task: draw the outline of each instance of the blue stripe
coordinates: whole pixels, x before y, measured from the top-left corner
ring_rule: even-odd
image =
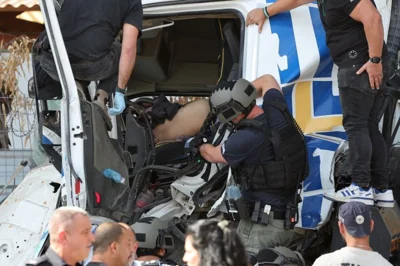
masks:
[[[310,14],[312,21],[315,34],[318,48],[320,55],[320,62],[317,69],[316,73],[314,77],[331,77],[332,74],[333,62],[330,56],[330,52],[326,44],[326,34],[321,21],[319,13],[318,8],[310,7]]]
[[[308,228],[313,229],[317,227],[318,223],[322,222],[321,221],[321,210],[323,198],[322,194],[313,196],[305,197],[304,196],[301,215],[302,221],[302,227],[304,228]]]
[[[319,156],[315,156],[313,155],[316,150],[317,149],[333,151],[337,149],[339,144],[329,141],[321,139],[314,138],[310,136],[306,136],[305,139],[307,144],[308,152],[309,169],[309,173],[308,177],[304,180],[304,192],[319,190],[323,189],[322,188],[321,178],[320,171],[320,165],[321,161]]]
[[[293,89],[295,85],[293,84],[294,85],[287,86],[282,88],[286,102],[287,102],[288,108],[290,113],[293,114],[293,96],[292,98]]]
[[[353,190],[351,191],[352,195],[355,195],[355,192]]]
[[[347,196],[351,196],[351,195],[350,191],[346,190],[346,192]]]
[[[341,191],[342,195],[345,197],[346,197],[346,193],[343,191]]]
[[[277,34],[279,39],[279,55],[286,55],[287,57],[288,68],[282,71],[279,69],[280,78],[281,84],[291,82],[297,80],[300,75],[300,70],[299,63],[296,46],[296,43],[294,35],[293,25],[290,12],[284,12],[274,16],[270,18],[270,23],[272,34]],[[265,49],[269,49],[266,46]]]
[[[47,229],[42,235],[40,239],[40,241],[41,241],[46,238],[49,232],[48,231]]]
[[[332,82],[328,81],[313,81],[313,87],[312,92],[314,101],[313,108],[313,112],[315,117],[330,115],[341,115],[342,113],[339,96],[334,96],[332,89]]]
[[[49,140],[46,136],[42,135],[42,144],[47,145],[52,145],[53,143],[53,142]]]

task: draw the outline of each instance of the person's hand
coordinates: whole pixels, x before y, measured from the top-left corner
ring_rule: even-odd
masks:
[[[379,89],[380,86],[382,82],[383,75],[382,64],[380,63],[373,63],[369,61],[363,65],[357,72],[357,74],[360,74],[364,72],[365,71],[367,71],[369,78],[370,84],[372,89]]]
[[[109,115],[114,116],[121,114],[124,110],[126,106],[125,103],[124,93],[116,92],[114,97],[113,104],[113,108],[110,108],[108,111]]]
[[[258,25],[259,33],[261,33],[266,17],[264,14],[263,8],[258,8],[251,10],[248,14],[246,20],[246,27],[250,25],[254,24]]]

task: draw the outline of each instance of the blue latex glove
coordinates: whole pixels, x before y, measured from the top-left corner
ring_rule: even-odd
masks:
[[[126,106],[125,103],[125,101],[124,94],[120,93],[121,92],[116,92],[114,98],[113,104],[113,108],[110,108],[108,111],[109,115],[114,116],[121,114],[124,110]]]
[[[125,178],[121,176],[118,172],[108,168],[104,170],[103,170],[102,174],[106,177],[113,180],[118,183],[123,183],[125,182]]]

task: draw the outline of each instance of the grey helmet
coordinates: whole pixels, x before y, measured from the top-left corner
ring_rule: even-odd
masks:
[[[165,232],[169,226],[168,222],[162,220],[156,217],[145,217],[135,223],[130,227],[134,230],[138,243],[139,241],[139,248],[149,249],[162,248],[169,250],[173,250],[175,246],[175,237],[170,233]]]
[[[260,250],[257,256],[257,262],[256,266],[270,265],[283,266],[306,266],[305,260],[300,253],[296,251],[292,251],[291,249],[284,247],[281,246],[277,247]]]
[[[222,123],[226,123],[231,121],[236,118],[241,114],[248,115],[254,106],[256,101],[257,96],[257,92],[254,86],[248,81],[244,79],[240,79],[236,81],[220,82],[212,92],[210,99],[211,110],[216,114],[218,118]]]

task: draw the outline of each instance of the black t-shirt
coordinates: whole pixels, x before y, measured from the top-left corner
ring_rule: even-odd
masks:
[[[88,60],[96,59],[102,57],[108,53],[115,38],[122,28],[123,24],[127,23],[136,27],[139,31],[139,37],[142,29],[143,12],[141,0],[65,0],[58,18],[66,48],[70,57]]]
[[[326,42],[331,54],[332,59],[338,66],[356,64],[364,64],[369,60],[368,43],[366,37],[363,24],[351,18],[350,14],[361,0],[317,0],[322,23],[326,32]],[[382,53],[382,57],[387,54],[387,50],[384,44]],[[376,6],[373,0],[371,1],[376,8]]]

